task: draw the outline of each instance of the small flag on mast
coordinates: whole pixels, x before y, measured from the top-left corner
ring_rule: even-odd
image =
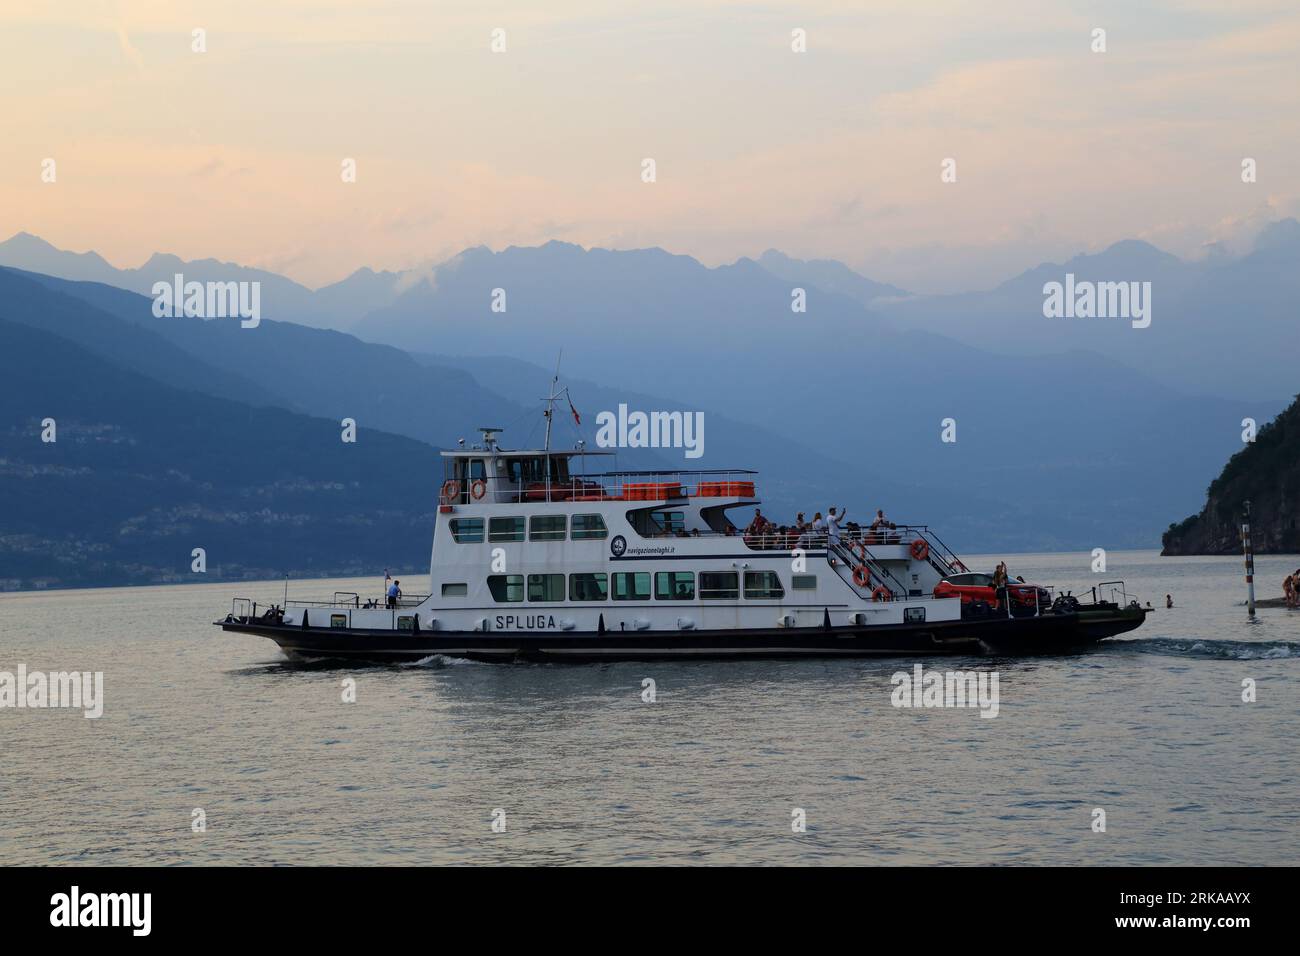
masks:
[[[576,424],[581,425],[581,421],[579,413],[573,405],[571,398],[566,389],[566,399],[569,403],[570,409]]]

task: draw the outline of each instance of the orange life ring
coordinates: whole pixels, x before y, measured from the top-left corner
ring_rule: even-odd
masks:
[[[912,542],[910,552],[913,559],[920,561],[927,560],[929,553],[929,546],[927,541],[922,538],[918,538]]]
[[[477,501],[482,499],[486,492],[486,483],[484,479],[475,479],[470,488],[470,494],[472,499]]]
[[[872,597],[872,601],[888,601],[892,600],[892,595],[890,591],[883,586],[878,586],[873,590]]]
[[[458,481],[452,479],[444,482],[442,489],[443,500],[448,502],[459,497],[460,491],[460,485]]]
[[[866,589],[870,584],[870,576],[867,569],[864,565],[858,564],[853,571],[853,580],[856,586]]]
[[[864,561],[866,560],[867,552],[865,540],[859,540],[858,545],[858,553],[860,558]]]

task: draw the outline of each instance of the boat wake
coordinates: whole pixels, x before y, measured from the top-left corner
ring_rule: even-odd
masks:
[[[408,668],[419,668],[440,669],[448,667],[467,665],[478,665],[482,662],[460,657],[453,657],[441,654],[433,654],[412,662],[404,662],[398,666]]]
[[[1156,638],[1146,639],[1134,639],[1108,642],[1102,646],[1105,650],[1124,653],[1143,653],[1208,660],[1262,660],[1300,658],[1300,643],[1283,641],[1263,641],[1255,642],[1220,640]]]

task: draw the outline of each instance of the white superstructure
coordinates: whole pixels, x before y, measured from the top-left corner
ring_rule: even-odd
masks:
[[[611,453],[581,450],[508,450],[499,446],[496,429],[484,429],[482,441],[470,448],[443,452],[444,471],[432,551],[428,595],[406,595],[397,607],[286,607],[284,624],[297,625],[309,609],[312,625],[358,629],[519,633],[668,632],[888,625],[954,621],[961,618],[961,600],[933,598],[934,587],[944,576],[963,569],[958,559],[925,527],[888,525],[871,529],[842,523],[840,543],[828,542],[825,532],[746,534],[731,520],[731,512],[760,504],[752,472],[604,472]]]

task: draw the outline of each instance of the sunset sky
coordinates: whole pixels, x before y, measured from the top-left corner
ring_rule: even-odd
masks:
[[[223,259],[280,271],[312,287],[338,280],[360,266],[394,270],[440,260],[472,245],[536,244],[550,239],[617,248],[659,246],[715,265],[775,247],[797,257],[836,257],[874,278],[926,292],[985,287],[1037,263],[1137,236],[1184,257],[1201,255],[1215,241],[1240,250],[1265,222],[1300,213],[1300,5],[1290,2],[1175,0],[1104,2],[889,0],[776,4],[719,0],[489,2],[266,0],[18,3],[0,4],[0,239],[23,230],[75,251],[95,249],[116,266],[137,266],[154,251]],[[1258,160],[1258,183],[1241,183],[1242,158]],[[940,162],[956,158],[958,182],[940,182]],[[791,52],[791,30],[807,30],[807,53]],[[645,157],[656,160],[658,182],[640,181]],[[507,52],[490,51],[492,29],[505,30]],[[1096,27],[1106,29],[1107,53],[1090,51]],[[357,182],[341,181],[343,159],[357,161]],[[207,53],[191,51],[195,28],[206,30]],[[40,180],[46,158],[57,161],[57,182]]]

